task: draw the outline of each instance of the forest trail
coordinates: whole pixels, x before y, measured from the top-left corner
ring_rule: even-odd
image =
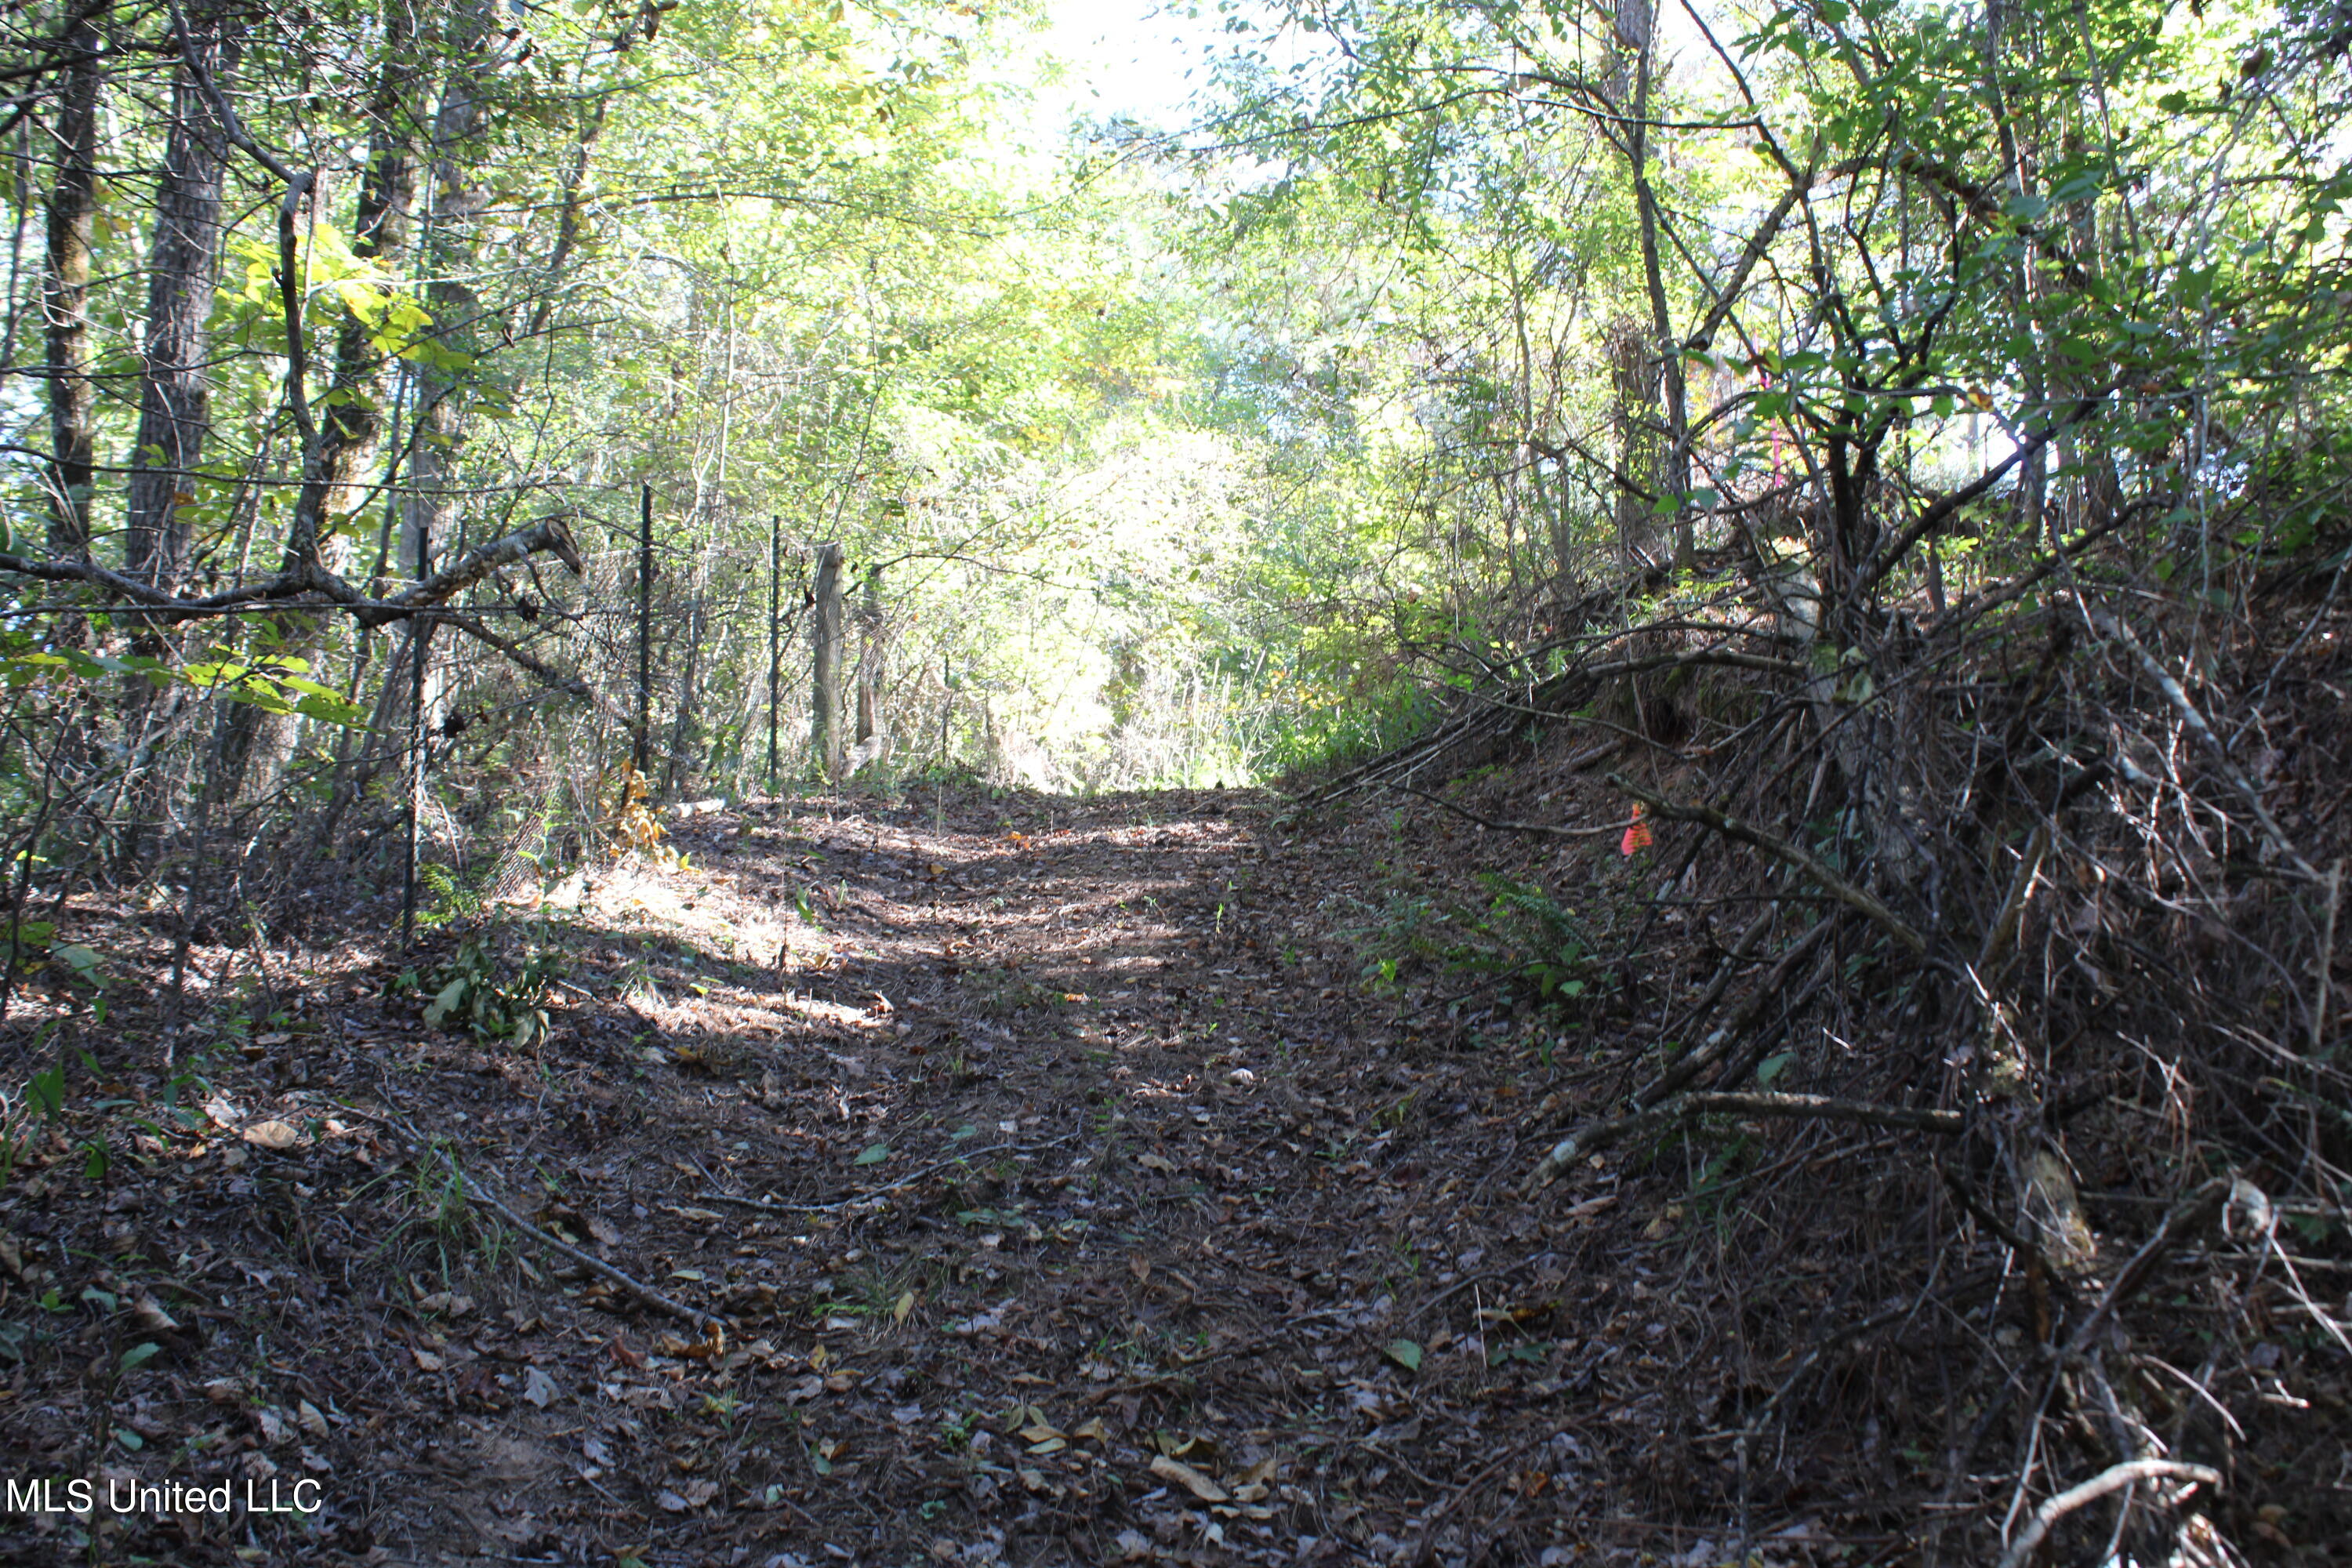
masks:
[[[433,1028],[365,980],[216,1060],[210,1125],[107,1196],[55,1164],[0,1212],[26,1256],[111,1255],[89,1282],[232,1331],[163,1336],[170,1374],[101,1412],[95,1392],[30,1386],[0,1409],[1,1436],[34,1443],[110,1423],[185,1448],[184,1474],[319,1479],[328,1506],[310,1530],[112,1525],[114,1545],[209,1563],[248,1538],[269,1561],[768,1563],[1356,1562],[1460,1556],[1506,1535],[1524,1552],[1675,1539],[1611,1516],[1608,1452],[1643,1434],[1684,1312],[1651,1270],[1589,1256],[1615,1204],[1612,1175],[1528,1208],[1512,1194],[1540,1132],[1522,1052],[1465,1050],[1475,1028],[1368,998],[1334,933],[1381,846],[1287,838],[1260,795],[1203,791],[1071,801],[963,792],[696,816],[671,832],[683,868],[610,870],[558,889],[582,907],[539,911],[568,972],[546,1045],[525,1053]],[[490,1197],[675,1301],[729,1321],[713,1338],[527,1242],[454,1188],[451,1162]]]

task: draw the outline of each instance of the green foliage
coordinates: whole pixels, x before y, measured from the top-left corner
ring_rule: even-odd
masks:
[[[1529,988],[1538,1001],[1561,1008],[1584,997],[1595,976],[1591,940],[1577,916],[1538,884],[1518,882],[1494,873],[1481,873],[1480,879],[1493,895],[1482,930],[1494,944],[1487,951],[1465,962],[1465,968],[1507,975]]]
[[[544,1038],[550,1025],[545,1002],[564,967],[562,954],[551,949],[531,952],[518,966],[502,955],[489,936],[474,936],[462,942],[447,964],[430,973],[420,984],[428,1000],[422,1017],[428,1026],[464,1027],[483,1042],[505,1042],[520,1049],[530,1049]]]

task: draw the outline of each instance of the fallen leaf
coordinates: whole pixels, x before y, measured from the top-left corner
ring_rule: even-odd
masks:
[[[910,1313],[916,1304],[917,1299],[915,1292],[910,1289],[902,1293],[894,1305],[892,1315],[895,1323],[903,1323]]]
[[[444,1369],[446,1361],[442,1356],[420,1347],[412,1347],[411,1353],[419,1368],[427,1372],[437,1372]]]
[[[1269,1456],[1254,1464],[1238,1479],[1234,1489],[1235,1500],[1244,1503],[1260,1502],[1267,1496],[1277,1468],[1277,1461]]]
[[[305,1399],[298,1404],[297,1424],[306,1432],[318,1438],[323,1439],[331,1436],[331,1430],[325,1415],[311,1403]]]
[[[560,1388],[544,1370],[533,1365],[526,1372],[524,1397],[543,1410],[562,1395]]]
[[[295,1128],[281,1120],[269,1119],[243,1129],[241,1135],[246,1142],[272,1150],[282,1150],[292,1147],[300,1142],[300,1135]]]
[[[1417,1373],[1423,1362],[1423,1351],[1420,1343],[1405,1339],[1398,1339],[1385,1347],[1382,1353],[1385,1357],[1409,1372]]]
[[[133,1302],[132,1316],[141,1327],[152,1331],[164,1331],[176,1329],[180,1326],[152,1295],[142,1293]]]
[[[1155,1455],[1149,1468],[1152,1474],[1182,1486],[1200,1500],[1213,1504],[1229,1501],[1229,1494],[1202,1472],[1164,1455]]]
[[[893,1152],[887,1143],[875,1143],[865,1148],[856,1158],[854,1163],[858,1166],[868,1166],[879,1163],[887,1159]]]
[[[1163,1156],[1156,1153],[1146,1153],[1139,1157],[1138,1163],[1145,1168],[1170,1173],[1176,1173],[1177,1166]]]

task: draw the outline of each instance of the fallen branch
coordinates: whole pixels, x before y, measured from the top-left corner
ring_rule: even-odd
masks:
[[[2112,1312],[2141,1287],[2168,1253],[2189,1232],[2211,1218],[2233,1190],[2232,1177],[2214,1177],[2188,1194],[2169,1209],[2153,1235],[2124,1266],[2105,1292],[2072,1334],[2052,1373],[2053,1385],[2065,1366],[2086,1351],[2100,1326]]]
[[[589,1253],[538,1228],[482,1188],[470,1175],[459,1169],[456,1172],[469,1198],[486,1206],[535,1243],[578,1264],[624,1289],[649,1306],[689,1322],[705,1332],[724,1327],[724,1320],[687,1305],[657,1290]]]
[[[453,615],[446,617],[458,629],[498,650],[516,665],[551,687],[571,697],[595,702],[595,692],[579,675],[566,675],[541,661],[511,640],[495,632],[469,615]]]
[[[2102,1497],[2144,1480],[2168,1478],[2219,1487],[2223,1479],[2218,1471],[2201,1465],[2158,1458],[2140,1458],[2116,1464],[2095,1477],[2044,1501],[2000,1559],[2000,1568],[2022,1568],[2057,1521]]]
[[[1685,1087],[1727,1057],[1732,1042],[1743,1035],[1773,1002],[1786,998],[1786,989],[1798,966],[1818,949],[1839,917],[1833,914],[1820,921],[1780,955],[1748,1003],[1724,1027],[1712,1032],[1699,1048],[1682,1057],[1632,1097],[1636,1109],[1647,1109]],[[1686,1037],[1712,1009],[1777,911],[1769,905],[1729,952],[1706,992],[1665,1034],[1666,1037]],[[1809,984],[1800,1000],[1790,1004],[1791,1011],[1814,986]]]
[[[1008,1152],[1031,1154],[1072,1142],[1076,1132],[1040,1143],[1022,1144],[1004,1142],[965,1151],[892,1182],[830,1203],[809,1205],[786,1204],[707,1191],[698,1194],[698,1201],[717,1202],[756,1212],[792,1214],[830,1213],[907,1187],[945,1170],[986,1154]]]
[[[1892,1129],[1955,1136],[1964,1129],[1960,1111],[1913,1109],[1811,1095],[1755,1091],[1682,1093],[1644,1110],[1592,1125],[1559,1142],[1538,1164],[1527,1184],[1531,1189],[1553,1179],[1581,1155],[1696,1115],[1728,1114],[1844,1121]]]
[[[1876,898],[1850,882],[1805,850],[1709,806],[1673,803],[1641,788],[1615,773],[1608,775],[1609,783],[1638,801],[1659,818],[1701,824],[1725,837],[1748,845],[1800,870],[1833,898],[1872,919],[1914,954],[1927,955],[1927,941]]]
[[[685,1304],[656,1289],[606,1262],[544,1231],[525,1219],[487,1190],[445,1153],[442,1162],[457,1176],[468,1199],[488,1208],[527,1237],[553,1253],[568,1258],[656,1309],[688,1322],[706,1332],[725,1328],[724,1320]],[[390,1130],[405,1141],[412,1160],[435,1146],[400,1119],[340,1103],[335,1107],[336,1115],[355,1115]]]
[[[1632,825],[1632,819],[1596,826],[1575,828],[1489,818],[1477,815],[1437,795],[1398,781],[1382,781],[1388,788],[1419,797],[1480,826],[1499,831],[1518,832],[1575,839],[1601,837],[1623,831]]]
[[[2075,598],[2095,628],[2128,649],[2189,728],[2210,750],[2224,778],[2246,802],[2275,853],[2310,882],[2325,881],[2321,874],[2302,856],[2269,812],[2256,785],[2236,766],[2221,737],[2215,732],[2179,681],[2147,651],[2126,624],[2095,608],[2078,593]]]

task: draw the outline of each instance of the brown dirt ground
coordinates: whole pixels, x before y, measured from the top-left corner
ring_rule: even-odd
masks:
[[[415,996],[383,994],[397,963],[349,932],[383,919],[372,905],[230,947],[197,943],[173,1052],[204,1112],[168,1117],[156,1044],[171,942],[120,909],[77,909],[114,973],[104,1026],[60,973],[16,1005],[60,1020],[35,1060],[69,1062],[67,1111],[0,1193],[0,1476],[233,1484],[230,1513],[0,1513],[0,1558],[11,1563],[772,1564],[1717,1561],[1727,1443],[1684,1419],[1778,1374],[1732,1364],[1678,1275],[1716,1244],[1668,1201],[1690,1184],[1637,1181],[1601,1163],[1529,1201],[1515,1186],[1553,1132],[1607,1089],[1612,1063],[1472,984],[1413,984],[1412,890],[1509,869],[1606,901],[1626,876],[1611,838],[1561,854],[1405,802],[1291,829],[1256,794],[1198,792],[1071,801],[967,791],[746,805],[676,826],[688,866],[593,877],[574,908],[507,911],[497,927],[568,955],[547,1043],[524,1053],[422,1026]],[[1769,1563],[1874,1561],[1902,1545],[1885,1520],[1798,1486],[1749,1521]],[[452,1163],[517,1212],[684,1304],[727,1319],[713,1338],[527,1241],[452,1186]],[[1775,1263],[1798,1305],[1823,1301],[1832,1258]],[[309,1515],[245,1511],[306,1479],[324,1506]],[[436,930],[408,963],[428,972],[457,945]],[[93,1179],[83,1145],[104,1134],[111,1168]]]

